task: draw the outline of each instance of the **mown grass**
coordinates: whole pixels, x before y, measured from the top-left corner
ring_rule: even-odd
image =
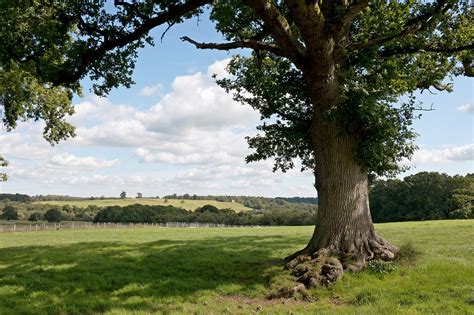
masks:
[[[275,284],[287,281],[287,275],[282,270],[281,258],[302,247],[311,235],[312,227],[229,228],[225,229],[178,229],[162,228],[75,230],[43,232],[6,233],[0,234],[0,314],[141,314],[154,313],[177,314],[185,313],[210,314],[238,313],[287,314],[341,313],[348,314],[420,314],[429,313],[448,314],[452,313],[469,314],[474,313],[474,255],[473,250],[474,220],[377,224],[377,230],[397,246],[410,240],[422,253],[415,267],[397,265],[392,272],[380,273],[368,270],[357,274],[346,274],[340,282],[333,286],[312,291],[316,302],[288,301],[282,300],[270,301],[265,298]]]
[[[132,198],[128,198],[126,199],[108,199],[86,200],[64,201],[40,201],[35,203],[63,206],[66,205],[82,207],[93,206],[103,207],[110,206],[124,206],[136,204],[149,205],[160,205],[165,206],[169,205],[193,211],[197,208],[206,205],[212,205],[220,209],[231,209],[237,212],[253,210],[237,202],[221,202],[214,200],[187,200],[167,199],[165,203],[165,199],[139,198],[140,199]]]

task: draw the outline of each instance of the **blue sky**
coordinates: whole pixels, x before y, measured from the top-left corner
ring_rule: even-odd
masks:
[[[97,98],[89,92],[90,81],[84,80],[84,97],[74,99],[76,114],[69,119],[77,128],[77,137],[51,147],[41,136],[41,123],[23,123],[13,132],[0,131],[0,152],[9,159],[10,165],[6,170],[10,176],[9,182],[0,184],[1,192],[15,192],[31,194],[66,194],[78,196],[118,196],[123,189],[132,197],[139,191],[145,196],[161,196],[172,193],[280,196],[315,196],[313,175],[295,170],[284,174],[271,172],[272,162],[268,161],[246,165],[244,159],[249,152],[243,137],[256,133],[255,127],[258,122],[258,114],[248,107],[236,103],[215,84],[210,76],[214,73],[224,76],[226,61],[234,52],[196,50],[192,45],[180,41],[178,37],[187,35],[199,41],[222,41],[206,17],[199,21],[195,19],[172,28],[160,44],[159,38],[163,29],[155,30],[156,47],[147,47],[140,52],[134,76],[136,85],[129,89],[122,88],[115,90],[106,98]],[[457,78],[454,83],[454,92],[450,94],[438,92],[434,95],[426,91],[418,98],[428,107],[433,106],[434,111],[424,112],[421,120],[415,121],[414,128],[420,134],[416,142],[420,148],[411,161],[403,162],[414,167],[399,177],[422,171],[437,171],[452,174],[464,174],[474,171],[474,123],[473,80],[468,78]]]

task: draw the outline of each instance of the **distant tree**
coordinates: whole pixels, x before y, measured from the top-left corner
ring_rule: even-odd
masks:
[[[62,218],[62,215],[60,211],[56,209],[49,209],[44,215],[44,219],[48,221],[49,222],[60,222]]]
[[[453,195],[454,209],[450,214],[451,218],[461,219],[474,218],[474,187],[473,183],[469,189],[457,189],[453,191]],[[472,177],[468,177],[471,179],[472,181]]]
[[[67,213],[71,213],[73,212],[73,208],[69,205],[63,205],[62,210]]]
[[[142,193],[138,192],[136,198],[142,198],[143,197]]]
[[[208,204],[196,209],[195,212],[198,213],[202,213],[206,212],[217,213],[219,212],[219,209],[216,207],[212,205],[208,205]]]
[[[120,198],[123,199],[127,198],[126,197],[126,193],[127,192],[123,191],[120,193]]]
[[[451,218],[470,218],[472,211],[472,207],[474,203],[474,182],[472,178],[458,175],[452,176],[435,172],[421,172],[419,173],[405,177],[403,181],[398,179],[380,180],[376,180],[372,186],[370,193],[372,214],[374,222],[408,221],[419,220],[448,219]]]
[[[3,210],[1,217],[2,219],[9,220],[18,220],[19,218],[17,210],[12,206],[11,205],[7,205]]]
[[[38,212],[35,212],[33,213],[29,216],[28,221],[40,221],[44,219],[44,217],[42,213]]]

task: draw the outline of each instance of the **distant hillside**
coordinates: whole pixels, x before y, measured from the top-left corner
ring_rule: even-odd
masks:
[[[181,195],[174,194],[162,197],[167,199],[190,200],[214,200],[222,202],[235,202],[240,203],[247,207],[254,209],[292,208],[290,209],[301,208],[306,208],[308,206],[314,207],[317,203],[317,198],[307,197],[279,197],[273,198],[254,196],[242,196],[220,195],[215,196],[211,195],[204,196],[185,194]]]
[[[128,198],[124,199],[99,199],[91,200],[87,199],[67,201],[40,201],[34,202],[38,204],[60,206],[67,206],[85,208],[89,206],[95,206],[100,208],[110,206],[122,206],[120,207],[136,204],[155,206],[159,205],[164,206],[169,205],[193,211],[197,208],[207,205],[212,205],[219,209],[231,209],[237,212],[253,210],[252,209],[236,202],[221,202],[214,200],[187,200],[146,198],[145,198]]]
[[[302,203],[318,205],[318,198],[316,197],[276,197],[275,199],[279,200],[283,200],[292,203]]]

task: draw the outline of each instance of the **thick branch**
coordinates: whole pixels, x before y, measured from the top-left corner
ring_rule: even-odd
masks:
[[[347,25],[349,24],[368,6],[369,2],[368,0],[360,0],[362,1],[357,1],[350,5],[348,7],[342,15],[342,17],[343,25]]]
[[[52,81],[53,84],[65,84],[77,82],[87,71],[89,66],[98,60],[100,60],[107,52],[117,48],[123,47],[130,43],[138,40],[148,33],[152,29],[163,24],[179,18],[184,15],[193,11],[204,5],[212,2],[212,0],[191,0],[187,2],[173,7],[168,10],[157,15],[157,16],[150,18],[144,20],[143,24],[137,27],[134,31],[121,34],[115,38],[105,40],[98,48],[89,48],[80,58],[79,65],[76,69],[76,71],[71,71],[72,67],[64,70],[55,77]]]
[[[205,49],[228,50],[234,49],[249,48],[255,50],[261,50],[268,51],[280,56],[285,57],[289,57],[281,48],[274,44],[257,41],[256,40],[244,39],[237,41],[225,43],[200,43],[186,36],[180,38],[183,41],[189,42],[199,49]]]
[[[284,0],[287,6],[292,20],[298,28],[309,50],[313,50],[314,51],[318,49],[317,45],[320,41],[325,21],[325,18],[322,13],[318,3],[314,3],[301,0]]]
[[[372,39],[362,43],[353,43],[347,46],[349,51],[359,50],[363,50],[375,46],[379,46],[398,38],[421,31],[428,25],[434,15],[445,12],[454,5],[454,2],[447,0],[438,0],[432,11],[419,15],[407,21],[404,26],[402,30],[397,33],[388,36],[377,38]]]
[[[304,62],[304,57],[306,53],[306,48],[301,44],[293,33],[288,22],[275,5],[273,1],[269,0],[242,0],[242,3],[252,9],[258,17],[259,16],[264,22],[266,27],[272,35],[272,36],[281,48],[281,49],[285,51],[291,61],[297,66],[303,66]]]

